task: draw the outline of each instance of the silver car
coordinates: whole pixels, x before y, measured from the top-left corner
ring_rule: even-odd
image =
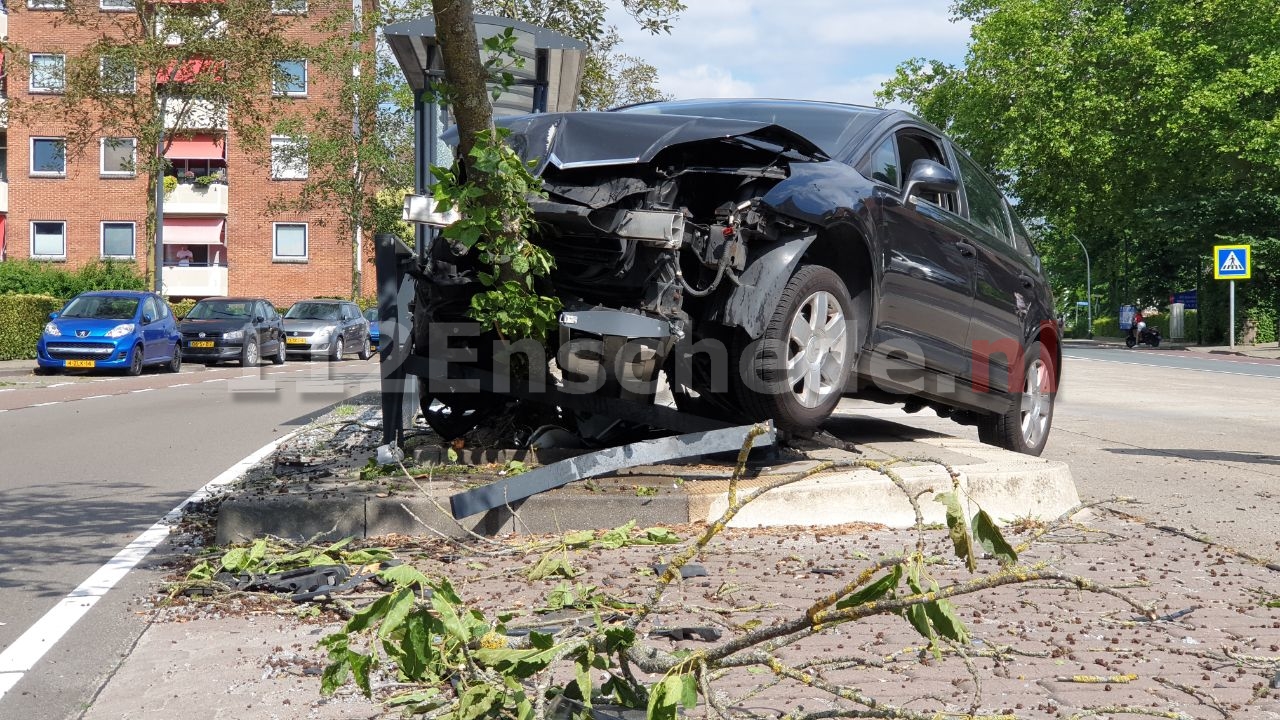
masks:
[[[340,360],[346,353],[357,352],[361,359],[368,359],[371,355],[368,324],[355,303],[349,301],[317,299],[296,302],[284,315],[284,327],[287,353],[311,356],[326,356],[332,360]]]

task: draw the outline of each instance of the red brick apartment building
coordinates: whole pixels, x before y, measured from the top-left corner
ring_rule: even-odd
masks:
[[[84,51],[101,31],[89,31],[64,21],[65,0],[10,0],[11,12],[0,15],[0,33],[29,57],[6,63],[3,86],[6,101],[47,102],[49,111],[17,117],[1,130],[0,246],[6,259],[32,258],[76,267],[103,257],[131,261],[143,271],[146,260],[147,183],[144,173],[133,172],[135,154],[149,151],[132,138],[100,138],[98,142],[71,148],[62,139],[76,119],[54,105],[61,91],[67,58]],[[230,127],[225,112],[213,111],[186,120],[165,154],[179,185],[166,195],[163,210],[163,293],[170,298],[196,298],[219,295],[263,296],[280,305],[315,296],[348,296],[351,291],[351,244],[335,212],[272,213],[267,206],[274,199],[299,192],[309,173],[306,163],[270,162],[262,150],[255,153]],[[287,98],[289,111],[304,115],[335,97],[336,80],[320,76],[303,60],[284,67],[290,80],[262,90]],[[319,23],[324,11],[301,0],[280,0],[280,14],[307,14],[306,20]],[[134,13],[135,0],[86,0],[98,4],[97,13]],[[373,288],[372,256],[365,257],[365,288]],[[284,31],[306,34],[307,21]]]

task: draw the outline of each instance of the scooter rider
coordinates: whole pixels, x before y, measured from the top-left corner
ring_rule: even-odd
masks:
[[[1135,310],[1132,323],[1129,330],[1129,335],[1134,339],[1134,345],[1141,343],[1142,337],[1142,331],[1147,327],[1140,310]]]

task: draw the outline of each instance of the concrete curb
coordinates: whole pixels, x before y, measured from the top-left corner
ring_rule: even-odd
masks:
[[[728,506],[728,483],[724,480],[683,480],[665,475],[609,477],[572,485],[531,497],[520,503],[455,522],[448,512],[448,496],[462,488],[457,483],[437,481],[420,492],[390,495],[384,492],[354,492],[233,498],[223,503],[218,516],[217,543],[245,542],[267,534],[290,539],[359,537],[430,532],[460,538],[470,531],[487,535],[511,532],[556,533],[570,530],[612,528],[632,520],[643,526],[716,520]],[[1069,468],[1063,463],[1024,456],[966,440],[940,437],[915,440],[920,456],[937,454],[953,458],[958,454],[972,462],[952,463],[972,513],[979,505],[1000,523],[1026,517],[1053,519],[1080,502]],[[860,522],[910,528],[916,518],[908,500],[889,478],[869,468],[833,470],[775,490],[747,505],[730,524],[737,527],[800,525],[821,526]],[[943,523],[946,510],[931,497],[952,488],[952,480],[942,466],[917,464],[896,468],[912,494],[924,492],[919,503],[926,523]],[[744,481],[739,492],[752,493],[781,474]]]

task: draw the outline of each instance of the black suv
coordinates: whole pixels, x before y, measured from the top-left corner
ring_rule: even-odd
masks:
[[[186,360],[213,365],[223,361],[239,361],[242,366],[257,366],[264,357],[269,358],[276,364],[284,364],[286,356],[282,319],[270,302],[262,298],[219,297],[200,300],[178,325],[183,356]]]

